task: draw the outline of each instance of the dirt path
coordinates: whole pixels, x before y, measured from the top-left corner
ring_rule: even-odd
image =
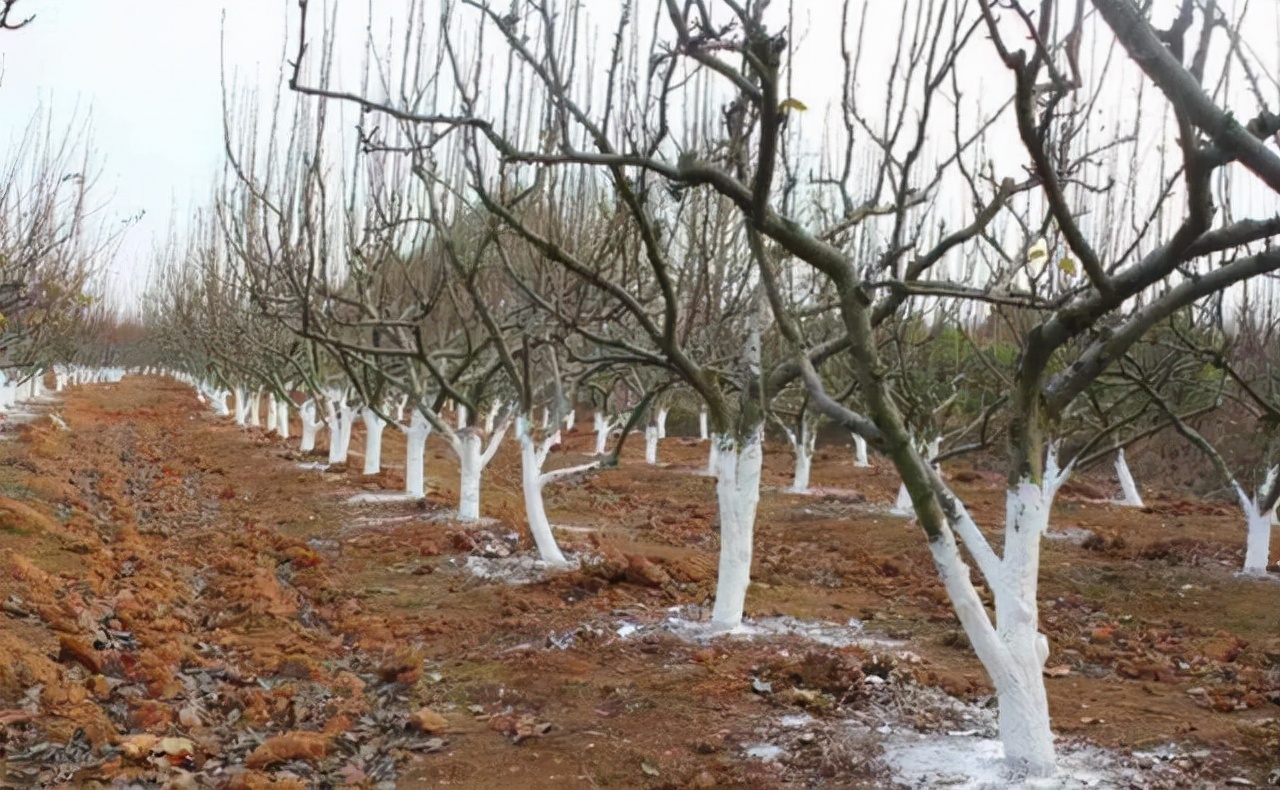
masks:
[[[520,586],[479,578],[468,565],[509,572],[529,547],[519,510],[518,457],[506,446],[487,475],[482,526],[462,527],[447,517],[457,479],[441,444],[430,444],[427,502],[348,504],[349,497],[398,488],[402,440],[387,432],[387,472],[372,480],[340,470],[304,471],[291,444],[213,418],[172,381],[130,378],[120,384],[78,389],[57,407],[70,431],[39,419],[0,446],[0,741],[5,786],[104,786],[124,778],[147,786],[304,787],[328,786],[577,787],[890,787],[877,729],[980,730],[929,687],[981,704],[988,692],[937,584],[917,529],[882,512],[897,484],[887,470],[854,470],[837,450],[820,453],[813,477],[836,492],[823,498],[782,495],[790,464],[785,452],[770,453],[749,614],[858,626],[821,631],[787,620],[766,621],[793,632],[765,639],[698,641],[687,624],[712,589],[716,554],[712,482],[687,472],[703,466],[705,448],[692,440],[664,442],[665,469],[636,462],[548,492],[549,513],[570,545],[594,557],[583,570]],[[1244,530],[1230,512],[1170,501],[1142,513],[1087,502],[1066,496],[1054,522],[1065,536],[1045,548],[1043,619],[1053,644],[1051,694],[1057,731],[1105,746],[1145,750],[1173,743],[1162,759],[1210,782],[1241,775],[1263,783],[1280,753],[1280,584],[1232,577]],[[997,523],[1000,491],[987,475],[962,472],[960,486],[982,524]],[[578,463],[594,437],[572,433],[554,463]]]

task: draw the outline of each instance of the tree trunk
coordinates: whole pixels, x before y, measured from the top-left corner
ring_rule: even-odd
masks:
[[[664,407],[657,410],[656,419],[657,438],[660,439],[666,438],[666,424],[669,410]]]
[[[704,407],[699,414],[699,437],[700,441],[704,441],[709,438],[708,429],[708,412]]]
[[[1116,473],[1121,487],[1122,497],[1117,504],[1133,507],[1142,508],[1144,504],[1137,486],[1127,464],[1123,448],[1120,448],[1117,453],[1115,464]]]
[[[604,416],[602,412],[596,411],[594,417],[594,427],[596,434],[595,455],[599,456],[605,454],[611,427],[611,423]]]
[[[908,490],[904,484],[900,484],[895,503],[891,510],[892,514],[903,516],[911,516],[914,512],[914,508]]]
[[[300,409],[300,414],[302,429],[300,448],[300,452],[311,452],[315,450],[318,431],[324,423],[317,418],[314,400],[308,400]]]
[[[521,418],[522,423],[518,428],[521,449],[522,469],[522,484],[527,518],[532,536],[540,556],[544,561],[556,565],[568,565],[567,561],[556,543],[545,509],[543,494],[542,459],[529,430],[530,419]]]
[[[276,405],[277,412],[276,425],[276,432],[280,438],[288,439],[290,435],[290,422],[291,416],[289,407],[290,405],[290,400],[286,398],[279,401]]]
[[[1006,495],[1006,522],[1005,544],[1002,563],[1007,573],[990,581],[995,602],[998,637],[1005,647],[1005,660],[987,669],[997,690],[1000,734],[1007,759],[1012,765],[1026,769],[1031,776],[1049,776],[1057,768],[1042,670],[1048,657],[1048,641],[1039,631],[1037,595],[1041,537],[1048,529],[1051,507],[1060,479],[1039,485],[1026,481]],[[1051,463],[1049,474],[1054,474],[1056,463]]]
[[[801,425],[801,433],[798,437],[792,430],[786,429],[786,435],[792,447],[795,460],[793,483],[788,491],[792,493],[805,494],[809,492],[812,461],[816,445],[816,437],[807,425]]]
[[[261,413],[260,409],[261,405],[261,390],[256,390],[250,397],[248,411],[247,426],[256,428],[261,426]]]
[[[1270,468],[1263,483],[1258,489],[1254,498],[1250,498],[1238,482],[1232,481],[1236,490],[1246,517],[1247,527],[1246,550],[1243,572],[1247,574],[1265,574],[1269,563],[1271,533],[1275,507],[1264,512],[1263,508],[1267,501],[1280,476],[1280,465]]]
[[[736,628],[742,621],[751,568],[754,523],[759,496],[763,457],[762,429],[758,427],[742,446],[720,438],[722,444],[717,453],[718,469],[717,494],[720,524],[720,551],[716,593],[711,623],[726,628]]]
[[[431,424],[415,409],[412,416],[410,426],[402,428],[406,436],[405,493],[418,499],[425,495],[425,446],[431,431]]]
[[[277,403],[274,393],[268,392],[266,396],[267,401],[266,405],[265,422],[265,427],[269,434],[277,429],[278,416]]]
[[[719,476],[719,457],[721,438],[719,434],[713,434],[710,438],[708,454],[708,463],[704,475],[714,477]]]
[[[863,437],[855,433],[853,437],[855,448],[855,455],[854,466],[858,468],[865,468],[870,466],[868,458],[867,443]]]
[[[481,480],[483,468],[481,459],[482,449],[482,439],[478,431],[466,430],[459,433],[456,449],[459,458],[461,479],[458,510],[459,520],[474,521],[480,519],[480,504]]]
[[[651,425],[646,427],[645,432],[645,463],[652,465],[657,464],[657,460],[659,433],[657,426]]]
[[[380,463],[382,443],[382,436],[387,422],[371,408],[366,407],[362,410],[361,415],[366,431],[364,460],[363,475],[375,475],[380,473]]]
[[[234,420],[236,425],[243,427],[246,425],[248,410],[247,396],[244,387],[240,386],[236,386],[233,390],[234,406]]]
[[[1043,488],[1027,481],[1007,493],[1006,540],[1004,558],[997,558],[983,542],[981,552],[971,552],[992,565],[985,574],[995,600],[996,622],[994,628],[982,600],[970,581],[969,571],[949,529],[929,544],[938,572],[965,632],[996,689],[1000,735],[1007,763],[1015,770],[1033,777],[1051,776],[1057,768],[1043,675],[1049,644],[1038,629],[1037,580],[1041,536],[1047,528],[1051,503],[1060,479]],[[957,529],[977,537],[978,530],[966,513]]]

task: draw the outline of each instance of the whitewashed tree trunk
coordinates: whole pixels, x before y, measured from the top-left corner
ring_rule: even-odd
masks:
[[[909,516],[913,514],[914,510],[909,493],[905,485],[900,483],[894,506],[890,510],[896,515]]]
[[[708,463],[704,475],[714,477],[719,475],[719,458],[720,446],[723,441],[721,436],[717,434],[713,434],[710,438],[708,454]]]
[[[405,493],[418,499],[425,495],[425,446],[432,429],[430,422],[415,408],[409,426],[399,426],[406,437]]]
[[[246,392],[244,387],[238,385],[233,388],[234,410],[234,418],[236,425],[243,427],[246,425],[248,414],[248,402]]]
[[[300,414],[302,430],[300,448],[301,452],[311,452],[315,450],[318,431],[325,423],[317,417],[315,400],[308,400],[300,407]]]
[[[802,424],[800,437],[784,426],[788,440],[791,445],[795,459],[795,466],[792,486],[787,490],[792,493],[805,494],[809,492],[812,461],[816,446],[816,432],[812,431],[807,425]]]
[[[265,424],[266,430],[270,433],[276,430],[278,419],[277,401],[273,392],[268,392],[266,396],[267,401],[266,405]]]
[[[329,430],[329,464],[347,463],[350,444],[356,410],[354,406],[348,403],[345,394],[339,391],[327,391],[325,399],[325,422]]]
[[[344,398],[339,404],[340,426],[340,450],[344,463],[348,458],[354,423],[357,411],[354,405],[346,403]]]
[[[868,448],[866,440],[857,433],[852,434],[855,447],[855,455],[854,466],[858,468],[865,468],[870,466],[868,458]]]
[[[1052,503],[1058,489],[1070,474],[1070,468],[1059,470],[1054,448],[1050,448],[1042,484],[1026,480],[1007,492],[1004,556],[997,556],[961,503],[956,499],[959,517],[948,519],[965,544],[991,590],[995,603],[995,623],[991,620],[949,529],[930,544],[931,552],[961,624],[996,689],[1000,736],[1008,764],[1032,777],[1047,777],[1057,769],[1043,673],[1048,654],[1048,641],[1039,631],[1037,593],[1041,538],[1048,526]]]
[[[704,441],[709,438],[708,429],[708,412],[704,407],[699,414],[699,437],[700,441]]]
[[[218,389],[209,391],[209,396],[211,404],[216,414],[223,417],[232,416],[232,412],[227,403],[230,394],[224,390]],[[72,383],[78,385],[78,380]]]
[[[248,413],[246,422],[249,427],[260,427],[261,423],[260,418],[261,414],[260,410],[261,394],[261,390],[257,390],[249,396]]]
[[[511,423],[510,417],[501,423],[496,432],[490,439],[487,448],[483,446],[483,438],[480,431],[475,429],[464,429],[450,437],[450,442],[460,462],[460,488],[458,512],[461,521],[474,521],[480,519],[480,507],[482,472],[492,459]]]
[[[277,411],[276,426],[276,432],[279,437],[286,439],[290,437],[290,422],[291,416],[289,408],[291,404],[290,399],[286,398],[277,402],[276,407]]]
[[[550,444],[545,443],[540,447],[536,445],[530,433],[531,416],[523,416],[518,420],[517,431],[521,446],[522,472],[522,485],[529,528],[540,556],[546,562],[556,565],[568,564],[555,539],[545,509],[543,490],[546,480],[541,471]]]
[[[762,427],[758,429],[741,447],[721,436],[714,440],[721,445],[717,452],[717,495],[720,525],[720,551],[716,593],[712,616],[713,624],[727,628],[737,627],[742,621],[746,595],[750,580],[754,524],[759,495],[763,458]]]
[[[666,425],[669,410],[665,406],[657,410],[656,420],[657,438],[660,439],[666,438]]]
[[[572,432],[576,424],[576,412],[574,408],[569,408],[564,415],[564,430]]]
[[[366,406],[361,412],[361,417],[365,427],[366,436],[365,441],[363,475],[375,475],[380,473],[381,469],[380,461],[381,457],[383,432],[386,426],[386,422],[376,411]]]
[[[605,454],[609,437],[612,427],[612,421],[605,418],[604,414],[600,411],[594,412],[594,428],[596,435],[596,442],[594,455],[600,456]]]
[[[1280,466],[1274,466],[1269,469],[1263,484],[1257,491],[1255,497],[1249,497],[1241,485],[1237,481],[1232,481],[1245,514],[1247,523],[1246,550],[1243,570],[1245,574],[1265,574],[1269,562],[1273,512],[1263,511],[1262,507],[1270,492],[1277,484],[1277,478],[1280,474]]]
[[[544,407],[542,411],[542,416],[541,427],[543,431],[549,429],[551,423],[550,412],[549,408]]]
[[[653,465],[657,464],[659,432],[656,425],[648,425],[645,430],[645,463]]]
[[[468,410],[465,404],[458,404],[457,406],[455,415],[456,419],[456,427],[460,430],[466,428],[468,423]]]
[[[492,434],[499,411],[500,407],[499,403],[495,400],[491,405],[484,419],[484,429],[487,434]]]
[[[333,396],[326,398],[324,421],[328,429],[328,463],[331,465],[346,462],[347,456],[343,441],[342,415],[334,403]]]
[[[1135,481],[1127,464],[1123,447],[1117,453],[1115,464],[1116,473],[1122,492],[1122,497],[1117,503],[1126,506],[1142,508],[1144,504]]]

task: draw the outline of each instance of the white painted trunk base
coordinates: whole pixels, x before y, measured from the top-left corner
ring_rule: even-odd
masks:
[[[795,458],[795,466],[792,486],[787,490],[792,493],[806,494],[809,492],[812,461],[816,447],[816,434],[806,425],[801,425],[801,433],[798,437],[791,429],[784,428]]]
[[[365,475],[375,475],[380,473],[381,469],[380,463],[382,446],[382,438],[386,423],[373,409],[366,408],[361,411],[361,416],[366,432],[363,473]]]
[[[460,464],[460,489],[458,511],[459,520],[474,521],[480,519],[480,499],[483,465],[481,460],[482,438],[477,431],[465,431],[459,434],[456,448]]]
[[[658,439],[666,438],[666,424],[669,410],[666,408],[660,408],[657,412],[656,422],[657,436]]]
[[[719,457],[721,438],[719,435],[712,435],[710,438],[708,454],[708,463],[704,475],[714,477],[719,475]]]
[[[1010,767],[1031,777],[1051,777],[1057,766],[1043,676],[1049,642],[1039,631],[1037,593],[1041,537],[1048,528],[1051,505],[1058,489],[1071,470],[1059,470],[1051,449],[1042,486],[1026,481],[1007,492],[1004,556],[997,556],[966,511],[953,526],[981,570],[995,601],[995,624],[970,580],[970,573],[949,530],[929,544],[937,569],[968,638],[997,691],[1000,738]]]
[[[900,483],[895,503],[891,509],[892,513],[903,516],[909,516],[913,515],[915,511],[908,491],[905,485]]]
[[[796,449],[795,458],[795,467],[792,486],[788,490],[793,493],[805,494],[809,493],[813,450],[802,445]]]
[[[1249,497],[1238,482],[1232,481],[1246,517],[1247,530],[1246,541],[1246,551],[1243,572],[1247,574],[1265,574],[1269,561],[1272,526],[1275,514],[1274,508],[1269,512],[1262,512],[1261,507],[1271,490],[1278,484],[1277,479],[1280,475],[1280,466],[1274,466],[1269,469],[1264,481],[1253,498]]]
[[[248,405],[246,393],[243,387],[238,386],[233,389],[234,409],[234,420],[237,426],[245,427],[248,415]]]
[[[659,432],[657,426],[651,425],[645,428],[645,463],[652,465],[657,464]]]
[[[1123,449],[1118,449],[1115,467],[1122,494],[1121,498],[1117,503],[1125,506],[1143,508],[1144,504],[1137,486],[1128,466]]]
[[[259,390],[250,396],[247,420],[248,427],[260,427],[261,423],[260,419],[261,415],[260,409],[261,405],[261,391]]]
[[[704,441],[709,438],[708,427],[708,412],[704,409],[699,412],[699,437],[700,441]]]
[[[868,458],[868,448],[866,440],[861,436],[855,433],[853,437],[855,448],[855,455],[854,466],[858,468],[865,468],[870,466]]]
[[[290,438],[290,419],[291,417],[289,407],[290,403],[288,399],[283,399],[276,404],[277,415],[275,429],[278,436],[285,439]]]
[[[418,499],[425,495],[425,446],[431,431],[431,426],[425,418],[415,410],[409,427],[401,426],[406,438],[405,493]]]
[[[612,426],[610,421],[606,420],[602,412],[596,411],[594,417],[594,429],[596,433],[596,441],[594,454],[598,456],[605,455],[609,436]]]
[[[269,432],[274,432],[277,426],[278,416],[277,402],[274,393],[268,392],[266,396],[267,400],[265,414],[265,429]]]
[[[300,452],[314,452],[319,430],[325,423],[317,418],[315,402],[309,399],[300,409],[300,414],[302,429],[300,444]]]
[[[717,495],[720,524],[720,551],[716,593],[711,622],[718,627],[733,628],[741,624],[750,577],[755,516],[759,498],[763,456],[762,431],[758,430],[745,444],[739,447],[722,439],[717,455]]]
[[[555,539],[546,513],[543,495],[544,480],[541,469],[546,456],[539,452],[528,430],[529,420],[522,420],[523,424],[518,429],[521,446],[522,474],[522,484],[527,518],[530,530],[541,559],[555,565],[564,565],[568,564]]]

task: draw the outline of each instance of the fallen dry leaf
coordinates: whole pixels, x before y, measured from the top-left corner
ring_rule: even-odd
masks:
[[[246,766],[252,769],[260,769],[276,764],[293,760],[314,760],[323,758],[329,753],[330,737],[322,733],[309,731],[294,731],[270,738],[254,750],[246,761]]]
[[[428,734],[435,734],[443,732],[448,729],[448,722],[444,717],[428,708],[424,708],[411,715],[409,722],[409,727]]]

